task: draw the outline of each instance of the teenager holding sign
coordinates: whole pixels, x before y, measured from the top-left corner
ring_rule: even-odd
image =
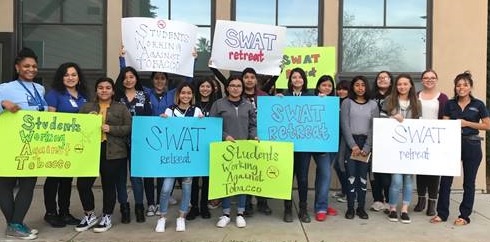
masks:
[[[87,90],[83,73],[77,64],[68,62],[60,65],[56,72],[52,85],[52,90],[46,94],[46,99],[48,106],[48,111],[55,112],[78,113],[80,108],[87,102]],[[52,227],[64,227],[67,225],[78,225],[80,221],[72,216],[69,211],[72,183],[73,178],[61,177],[47,177],[44,186],[44,202],[46,209],[44,220],[49,223]],[[59,207],[59,213],[57,207],[57,203]]]
[[[166,109],[164,113],[159,116],[163,117],[203,117],[203,115],[200,108],[194,106],[193,87],[188,83],[181,83],[176,91],[175,100],[173,105]],[[172,177],[164,177],[160,200],[160,210],[161,216],[157,223],[155,230],[157,232],[165,232],[166,220],[167,220],[166,215],[168,211],[169,202],[176,178]],[[181,232],[185,231],[185,216],[188,210],[189,204],[191,199],[192,181],[192,177],[184,177],[181,182],[182,190],[182,198],[179,210],[179,216],[176,220],[176,231]]]
[[[213,105],[210,112],[210,116],[223,118],[223,140],[226,141],[257,139],[256,115],[254,106],[242,97],[244,84],[243,79],[239,76],[232,76],[227,80],[226,89],[227,96],[216,101]],[[215,226],[222,228],[227,226],[231,220],[230,218],[231,206],[231,197],[225,197],[222,202],[223,214]],[[246,199],[246,195],[237,195],[238,200],[237,209],[236,226],[240,228],[246,227],[246,222],[243,215],[244,215]]]
[[[82,205],[85,213],[80,224],[76,226],[75,230],[79,232],[88,230],[96,224],[93,232],[105,232],[112,227],[112,216],[116,200],[116,184],[118,183],[120,175],[127,163],[127,154],[128,156],[127,144],[131,129],[131,115],[125,105],[113,100],[114,94],[114,81],[107,77],[102,77],[97,80],[95,85],[96,91],[96,98],[95,102],[89,102],[80,109],[80,113],[84,113],[97,114],[102,116],[100,161],[100,173],[103,195],[103,214],[98,224],[95,212],[95,205],[92,187],[97,177],[79,177],[77,180],[77,186]]]
[[[191,208],[189,212],[186,217],[187,220],[194,220],[197,216],[201,215],[202,219],[209,219],[211,215],[208,208],[209,176],[202,177],[194,177],[192,181],[191,204]],[[214,84],[213,77],[207,77],[209,78],[202,79],[198,81],[194,92],[195,94],[196,107],[200,108],[204,116],[208,117],[211,108],[216,99],[216,88]],[[199,180],[202,180],[201,188],[199,185]],[[199,190],[201,190],[200,197],[199,194]]]
[[[421,102],[422,112],[422,119],[442,119],[443,116],[444,106],[448,100],[447,96],[437,90],[437,80],[438,78],[436,72],[432,70],[427,70],[422,73],[421,77],[423,89],[419,92],[418,97]],[[422,212],[425,208],[427,199],[426,196],[426,192],[428,192],[429,199],[426,214],[428,216],[432,216],[436,215],[436,205],[440,176],[424,175],[417,175],[416,178],[418,200],[417,204],[414,208],[414,212]]]
[[[482,159],[481,140],[484,140],[478,135],[480,130],[490,130],[490,120],[488,111],[483,102],[475,98],[471,93],[473,86],[473,82],[472,75],[467,71],[456,76],[454,80],[454,90],[455,94],[454,98],[448,101],[445,105],[443,119],[461,120],[461,132],[462,136],[461,143],[461,155],[463,170],[463,187],[464,191],[463,195],[463,199],[459,207],[460,214],[454,222],[456,226],[467,225],[471,221],[469,217],[472,212],[474,203],[476,175]],[[442,176],[439,189],[439,198],[437,206],[437,215],[431,219],[430,223],[437,223],[448,220],[449,213],[450,194],[453,177]]]
[[[30,49],[24,47],[18,54],[15,60],[16,80],[6,83],[0,85],[0,116],[5,110],[14,113],[21,109],[25,110],[42,111],[47,111],[48,107],[44,97],[45,90],[43,86],[33,82],[38,72],[37,55]],[[29,228],[23,221],[31,204],[33,196],[33,191],[38,177],[0,177],[0,207],[7,223],[6,236],[18,239],[29,240],[37,238],[38,230]],[[18,191],[14,194],[14,188],[18,185]]]
[[[348,148],[350,152],[347,161],[347,185],[348,189],[347,196],[347,210],[345,216],[348,219],[353,219],[356,213],[362,219],[368,219],[368,215],[365,210],[365,200],[367,188],[367,176],[369,169],[369,158],[372,148],[373,118],[379,117],[379,110],[376,102],[370,99],[368,81],[366,77],[362,76],[355,76],[351,82],[349,96],[342,104],[341,109],[341,129]],[[355,199],[358,204],[357,209],[354,211]]]
[[[396,119],[398,122],[402,122],[406,118],[417,119],[421,117],[422,113],[421,104],[417,97],[413,80],[409,74],[401,74],[397,76],[390,95],[388,96],[383,105],[383,110],[382,114],[383,116],[387,115],[392,118]],[[412,179],[413,175],[409,174],[392,174],[389,196],[389,210],[388,219],[393,222],[398,222],[398,215],[396,209],[398,201],[400,189],[402,189],[402,198],[403,200],[400,219],[402,223],[411,223],[411,219],[408,215],[408,208],[412,198]]]

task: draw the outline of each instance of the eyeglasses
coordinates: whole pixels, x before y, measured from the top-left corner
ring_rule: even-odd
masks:
[[[376,80],[388,80],[391,78],[387,76],[380,76],[376,78],[378,79]]]
[[[436,77],[425,77],[421,79],[425,81],[431,80],[430,81],[438,80],[437,79]]]

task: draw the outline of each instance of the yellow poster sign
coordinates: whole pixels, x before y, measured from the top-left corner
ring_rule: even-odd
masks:
[[[212,142],[210,146],[209,199],[225,197],[241,194],[247,194],[280,199],[291,199],[293,168],[293,142],[254,141],[248,140],[241,140],[233,142]]]
[[[0,132],[3,137],[0,142],[0,177],[48,176],[53,177],[73,177],[98,176],[99,169],[101,131],[102,120],[100,115],[47,112],[21,111],[14,114],[7,112],[0,114]]]
[[[288,78],[291,70],[298,67],[303,69],[306,74],[308,82],[308,89],[314,89],[319,78],[323,75],[329,75],[335,78],[336,70],[336,51],[335,47],[293,47],[284,49],[283,62],[283,70],[276,83],[276,88],[281,89],[287,89]]]

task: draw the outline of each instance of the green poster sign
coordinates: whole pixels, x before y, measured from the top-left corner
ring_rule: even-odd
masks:
[[[234,142],[213,142],[210,146],[210,162],[209,199],[213,199],[231,196],[241,194],[247,194],[280,199],[290,199],[291,197],[293,170],[293,143],[289,142],[280,142],[243,140]]]
[[[283,69],[276,83],[276,88],[281,89],[287,89],[287,85],[289,74],[292,69],[297,67],[302,68],[305,72],[307,77],[309,89],[314,89],[319,78],[323,75],[329,75],[335,78],[336,68],[336,52],[335,47],[292,47],[284,49],[283,62]]]
[[[0,142],[0,177],[50,176],[55,177],[82,177],[89,176],[96,177],[99,173],[101,130],[102,119],[100,115],[47,112],[20,111],[14,114],[6,112],[0,114],[0,132],[3,137]]]

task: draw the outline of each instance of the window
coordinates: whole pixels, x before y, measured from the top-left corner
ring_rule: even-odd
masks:
[[[393,72],[421,72],[427,68],[427,53],[430,40],[428,40],[428,6],[427,0],[414,0],[410,1],[396,0],[344,0],[340,2],[342,7],[341,60],[341,72],[377,72],[381,70],[387,70]]]
[[[70,0],[24,0],[18,1],[20,38],[22,42],[21,46],[28,47],[34,50],[39,58],[39,64],[40,68],[49,69],[56,69],[61,63],[71,61],[76,62],[84,69],[103,70],[105,66],[104,60],[105,44],[105,11],[106,5],[104,0],[92,0],[88,1]]]
[[[233,2],[234,10],[234,17],[235,21],[263,24],[275,25],[287,27],[287,46],[302,47],[317,46],[321,43],[319,27],[319,14],[320,5],[321,0],[236,0]]]
[[[197,62],[195,67],[196,71],[208,71],[208,61],[210,57],[211,45],[211,0],[155,0],[126,0],[124,8],[125,10],[125,17],[149,17],[181,21],[198,26],[197,40],[196,47],[198,54]]]

